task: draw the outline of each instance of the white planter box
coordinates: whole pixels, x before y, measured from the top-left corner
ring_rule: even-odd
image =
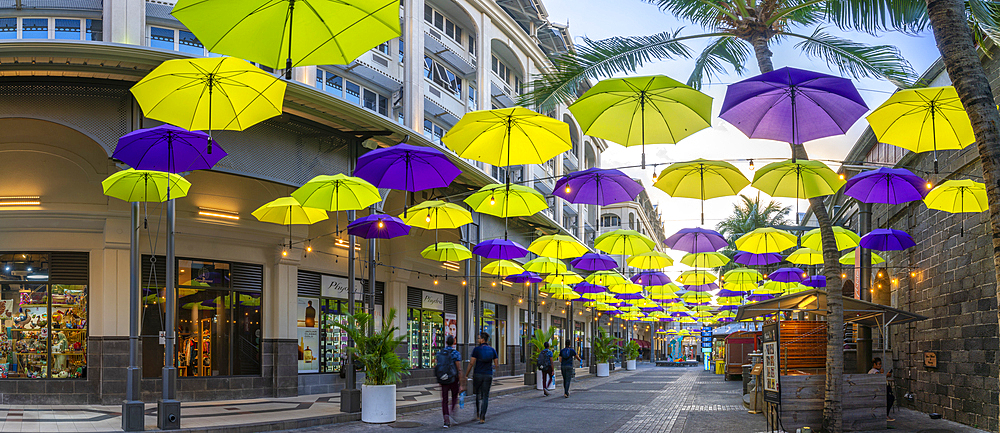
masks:
[[[543,382],[543,375],[540,370],[536,372],[536,390],[542,390]],[[553,373],[553,377],[550,384],[548,388],[550,390],[556,390],[555,377]]]
[[[608,377],[610,374],[609,364],[607,363],[598,363],[597,366],[597,377]]]
[[[636,370],[636,360],[627,360],[626,363],[626,369],[627,371],[631,371]]]
[[[396,385],[380,385],[374,386],[362,385],[362,421],[368,423],[388,423],[396,421]]]

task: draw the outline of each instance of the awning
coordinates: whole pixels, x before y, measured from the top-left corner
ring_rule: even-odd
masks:
[[[783,296],[769,300],[740,306],[735,321],[752,319],[767,314],[772,314],[778,312],[805,312],[825,316],[827,312],[827,295],[823,289],[813,289]],[[870,327],[879,328],[883,326],[901,324],[928,319],[927,317],[894,308],[865,301],[841,296],[844,307],[844,320],[845,324],[855,323]]]

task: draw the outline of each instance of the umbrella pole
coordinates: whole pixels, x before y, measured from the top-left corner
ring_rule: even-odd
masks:
[[[796,161],[796,157],[794,147],[798,140],[796,140],[797,126],[796,103],[795,87],[793,84],[790,88],[790,96],[792,124],[791,131],[792,129],[791,139],[793,147],[792,154],[792,162],[795,163]]]
[[[208,87],[209,97],[209,105],[208,109],[209,113],[208,124],[208,133],[207,154],[212,154],[212,114],[212,105],[213,83],[213,78],[210,74],[209,79]]]
[[[933,152],[933,162],[934,174],[938,174],[938,160],[936,150],[936,132],[935,111],[935,107],[933,101],[932,100],[931,104],[932,134]]]
[[[701,224],[704,225],[704,205],[705,199],[704,172],[704,168],[700,166],[699,170],[701,189]]]
[[[295,0],[288,0],[289,4],[288,15],[288,47],[287,54],[286,63],[285,80],[292,80],[292,62],[291,58],[292,48],[292,42],[293,18],[294,6]]]
[[[641,169],[645,170],[645,153],[644,122],[645,118],[644,113],[645,91],[640,91],[640,102],[641,124],[641,134],[642,150],[641,165]]]

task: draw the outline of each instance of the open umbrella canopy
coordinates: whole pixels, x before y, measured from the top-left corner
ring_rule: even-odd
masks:
[[[753,291],[753,294],[772,294],[770,295],[786,293],[789,290],[797,287],[801,284],[798,282],[790,282],[768,281],[761,287]]]
[[[660,299],[670,299],[677,298],[676,292],[681,289],[673,283],[670,283],[662,285],[647,287],[646,289],[650,296]]]
[[[541,164],[566,151],[571,150],[572,146],[568,124],[521,107],[467,112],[440,140],[460,157],[482,162],[499,167],[528,164]]]
[[[737,296],[721,296],[716,298],[716,303],[721,306],[726,306],[741,305],[744,303],[742,294]]]
[[[855,265],[855,251],[850,251],[842,256],[839,260],[840,263],[846,265]],[[874,252],[871,252],[871,265],[882,263],[886,260]]]
[[[869,109],[850,79],[820,73],[785,67],[729,85],[719,116],[735,126],[751,138],[768,139],[797,144],[816,139],[845,133]]]
[[[474,211],[483,213],[503,218],[510,217],[529,216],[548,208],[548,204],[543,196],[537,190],[522,185],[500,184],[488,184],[464,200]]]
[[[788,283],[800,283],[806,278],[805,273],[802,269],[796,268],[781,268],[769,274],[768,278],[774,281]]]
[[[861,247],[879,251],[891,251],[904,250],[916,245],[913,239],[904,231],[892,229],[876,229],[862,237],[859,243]]]
[[[702,217],[701,221],[704,225],[704,201],[713,198],[736,195],[751,182],[734,166],[727,162],[698,159],[690,162],[681,162],[672,164],[662,171],[654,182],[654,186],[662,190],[672,197],[681,197],[697,199],[701,200]]]
[[[733,284],[755,284],[763,279],[763,277],[759,271],[747,268],[735,268],[724,273],[723,278],[726,285]]]
[[[849,179],[845,185],[844,194],[855,198],[864,203],[876,203],[899,204],[923,199],[927,192],[925,180],[906,169],[881,167],[875,170],[863,172]]]
[[[482,271],[484,273],[504,277],[525,272],[521,266],[515,262],[507,260],[496,260],[498,261],[491,262],[483,266]]]
[[[567,259],[579,257],[590,251],[586,247],[581,244],[574,238],[569,235],[551,235],[541,236],[529,244],[528,251],[543,257],[550,257],[558,259]]]
[[[625,284],[629,282],[629,280],[621,274],[616,271],[597,271],[586,277],[586,281],[590,283],[608,287],[619,284]]]
[[[291,196],[300,202],[303,206],[330,211],[360,210],[381,201],[381,197],[377,188],[365,180],[360,178],[348,176],[339,173],[331,176],[323,175],[317,176],[293,192]]]
[[[706,305],[712,300],[712,295],[706,292],[690,291],[680,296],[685,303],[689,305]]]
[[[112,174],[101,183],[105,195],[130,202],[164,202],[170,199],[185,197],[190,189],[191,183],[179,175],[166,172],[147,170],[126,169]]]
[[[538,257],[525,263],[524,268],[528,271],[540,274],[558,274],[567,272],[567,267],[561,260],[549,257]]]
[[[438,242],[427,247],[421,252],[421,256],[429,260],[444,261],[460,261],[468,259],[472,257],[472,252],[464,246],[460,244],[448,242]]]
[[[821,252],[815,249],[802,247],[787,256],[786,260],[791,263],[801,265],[816,265],[823,264],[824,260]]]
[[[263,205],[251,213],[259,221],[285,225],[302,224],[311,224],[328,219],[328,215],[326,211],[315,208],[302,206],[294,197],[282,197]]]
[[[805,279],[801,284],[806,287],[821,288],[826,287],[826,277],[821,275],[811,276]]]
[[[949,180],[942,183],[930,191],[924,200],[928,208],[940,210],[952,213],[973,212],[982,212],[988,210],[988,205],[985,184],[967,179]]]
[[[701,284],[691,284],[683,286],[689,291],[702,292],[710,292],[715,291],[720,289],[719,285],[713,282]]]
[[[633,255],[652,251],[656,248],[656,243],[646,236],[634,230],[617,229],[603,234],[597,237],[594,242],[595,248],[609,254]]]
[[[645,287],[654,286],[661,286],[672,283],[671,282],[670,278],[664,273],[656,271],[642,271],[632,276],[630,280],[635,283]]]
[[[269,73],[240,59],[229,56],[165,60],[130,89],[146,117],[174,125],[189,130],[243,130],[262,121],[281,114],[286,84]]]
[[[545,293],[556,293],[562,291],[572,291],[572,286],[565,284],[554,284],[548,283],[540,287],[539,286],[539,291]]]
[[[743,251],[736,251],[733,261],[739,264],[750,266],[761,266],[773,264],[781,262],[783,257],[778,253],[766,253],[756,254]]]
[[[624,283],[614,284],[608,286],[608,291],[612,293],[623,294],[635,294],[642,293],[643,289],[643,285],[636,284],[629,282]]]
[[[551,274],[545,277],[545,282],[552,284],[558,284],[571,285],[579,283],[585,280],[584,278],[577,274],[573,272],[565,272],[563,273],[555,274]]]
[[[838,251],[857,247],[861,238],[854,232],[846,228],[834,225],[833,229]],[[801,243],[802,247],[809,248],[819,251],[823,250],[820,229],[818,228],[806,232],[802,237]]]
[[[756,229],[742,236],[735,241],[736,248],[741,251],[745,251],[756,254],[767,253],[778,253],[795,246],[797,242],[797,238],[793,235],[787,232],[771,227],[765,227]]]
[[[622,293],[618,293],[612,292],[617,299],[629,301],[636,301],[636,305],[639,301],[644,299],[643,295],[642,295],[641,290],[640,292]],[[639,305],[634,306],[639,307]]]
[[[171,13],[195,34],[208,51],[247,59],[275,69],[297,66],[336,64],[347,65],[364,53],[384,42],[400,36],[399,0],[210,0],[178,0]]]
[[[711,283],[717,280],[717,276],[705,270],[689,270],[681,273],[677,280],[680,283],[686,285],[701,285]]]
[[[618,203],[633,201],[644,188],[629,176],[617,169],[605,169],[593,167],[588,169],[567,174],[558,180],[553,191],[553,195],[563,198],[571,203],[605,206]]]
[[[712,230],[698,227],[696,228],[685,228],[672,235],[665,240],[665,244],[668,248],[690,253],[713,252],[729,245],[726,239],[719,232]]]
[[[526,271],[519,274],[508,275],[504,279],[507,281],[515,283],[538,283],[543,281],[544,279],[538,275],[530,271]]]
[[[473,247],[472,253],[485,258],[496,259],[511,260],[524,257],[528,254],[528,250],[516,242],[503,239],[492,239],[481,242]]]
[[[743,283],[731,283],[727,282],[723,284],[722,291],[730,293],[732,295],[740,294],[740,293],[752,291],[758,287],[758,283],[741,282]],[[719,296],[725,296],[720,294]]]
[[[405,216],[401,215],[405,223],[411,226],[427,229],[453,229],[473,222],[471,213],[458,205],[438,200],[428,200],[421,203],[409,209],[409,213]]]
[[[681,259],[681,263],[690,266],[698,268],[715,268],[723,266],[730,262],[729,258],[722,254],[717,252],[707,252],[703,253],[688,253]]]
[[[620,301],[612,293],[608,292],[598,292],[596,293],[591,293],[591,298],[597,301],[607,303],[615,303]]]
[[[355,219],[348,226],[348,233],[368,239],[374,238],[387,239],[409,234],[411,227],[407,225],[400,219],[389,215],[379,214],[375,214]]]
[[[673,260],[665,253],[657,251],[651,251],[630,256],[627,260],[627,264],[632,267],[640,269],[652,270],[653,269],[661,269],[673,265]]]
[[[119,138],[112,157],[121,161],[135,169],[180,173],[189,171],[210,169],[228,154],[218,146],[213,153],[212,146],[217,146],[207,133],[196,131],[190,131],[171,125],[165,125],[133,131]]]
[[[367,181],[377,187],[413,192],[434,188],[445,188],[462,172],[450,160],[447,156],[437,149],[400,143],[394,146],[376,149],[359,157],[354,171],[354,175]]]
[[[804,199],[835,194],[845,183],[840,176],[822,162],[814,160],[789,160],[771,162],[755,172],[752,186],[774,197],[783,197]]]
[[[571,265],[575,268],[587,271],[593,271],[612,270],[618,268],[618,263],[609,255],[589,252],[571,260]]]
[[[600,293],[608,291],[606,287],[585,282],[581,282],[573,285],[573,290],[579,293]]]

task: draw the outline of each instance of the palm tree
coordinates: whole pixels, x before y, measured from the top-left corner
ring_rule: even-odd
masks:
[[[740,202],[734,204],[732,213],[716,225],[716,230],[724,236],[730,245],[719,251],[732,259],[736,252],[734,245],[736,240],[743,235],[759,228],[786,224],[790,223],[787,217],[791,211],[791,206],[783,206],[774,201],[769,201],[766,205],[762,205],[759,197],[753,198],[740,194]],[[728,266],[719,271],[729,270]]]

